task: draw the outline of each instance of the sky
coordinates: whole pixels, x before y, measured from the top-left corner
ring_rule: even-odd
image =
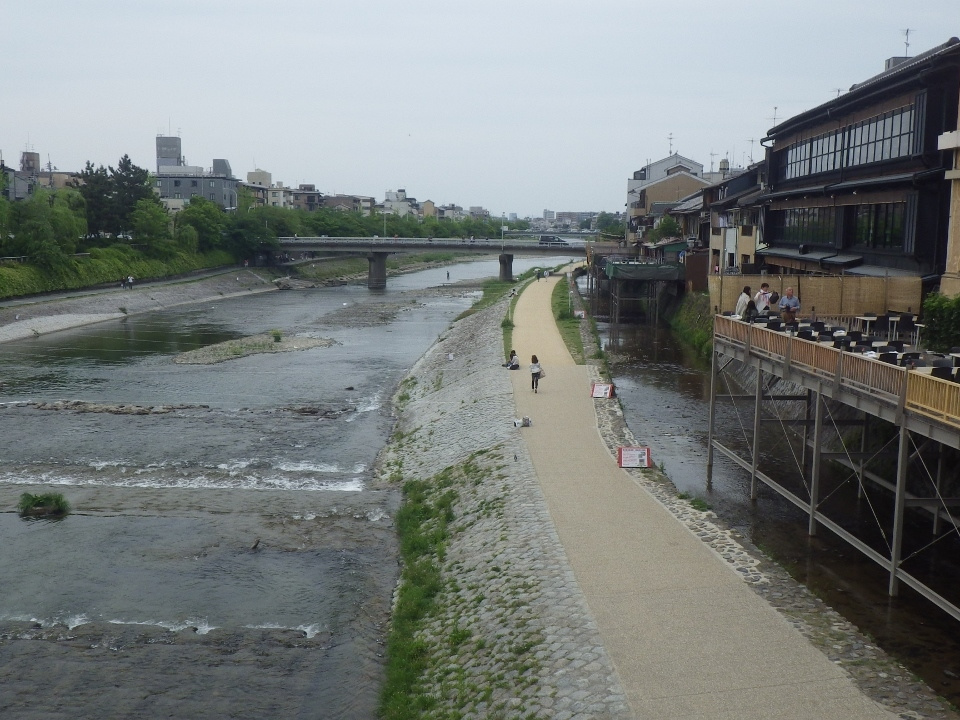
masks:
[[[30,149],[60,170],[81,171],[86,162],[113,167],[125,153],[139,166],[156,171],[155,136],[179,134],[187,163],[210,168],[214,158],[226,158],[238,179],[259,167],[287,186],[309,183],[322,192],[384,197],[386,191],[402,189],[419,201],[485,207],[491,214],[542,217],[544,211],[624,211],[628,178],[640,167],[675,152],[715,169],[724,157],[737,167],[763,158],[762,137],[777,122],[821,104],[883,70],[887,57],[918,54],[960,34],[960,4],[955,0],[726,0],[485,0],[470,3],[454,0],[293,0],[281,3],[265,0],[52,0],[4,4],[1,10],[0,151],[5,164],[19,168],[20,152]]]

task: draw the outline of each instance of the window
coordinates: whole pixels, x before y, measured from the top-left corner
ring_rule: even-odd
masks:
[[[215,181],[211,180],[209,182],[209,187],[215,187]]]
[[[774,211],[771,215],[771,240],[785,243],[794,244],[834,245],[836,228],[836,209],[832,207],[815,207],[811,208],[795,208],[779,211]]]
[[[850,243],[854,247],[901,251],[904,247],[906,202],[885,203],[854,206],[848,209],[848,231]]]
[[[180,187],[181,185],[181,181],[179,180],[174,180],[173,184],[175,188],[176,187]]]
[[[208,200],[214,201],[215,199],[215,195],[214,193],[210,193],[208,197],[210,199]]]
[[[788,180],[836,170],[842,167],[847,167],[894,159],[910,155],[914,137],[913,126],[914,110],[912,105],[907,105],[835,131],[831,131],[809,139],[796,142],[777,153],[779,165],[777,174],[780,180]]]
[[[191,183],[191,187],[198,187],[198,181],[196,180],[192,180]]]

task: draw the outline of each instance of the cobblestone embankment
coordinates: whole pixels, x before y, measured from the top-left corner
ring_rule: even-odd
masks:
[[[458,495],[451,534],[442,563],[445,587],[429,620],[421,627],[418,637],[429,656],[429,669],[415,692],[432,699],[433,709],[422,717],[632,718],[623,690],[557,536],[522,438],[523,428],[514,427],[514,404],[508,372],[500,366],[502,345],[500,322],[506,310],[502,303],[456,323],[415,366],[397,394],[398,424],[395,437],[380,455],[381,477],[428,480],[448,467],[472,463],[482,468],[482,482],[463,475],[454,488]],[[931,692],[855,628],[708,511],[699,511],[678,496],[675,488],[663,474],[654,469],[629,471],[634,480],[658,500],[832,660],[849,672],[862,691],[904,718],[959,718]],[[617,399],[596,401],[598,427],[609,449],[638,444],[625,423]],[[599,380],[599,368],[591,367],[591,374]]]

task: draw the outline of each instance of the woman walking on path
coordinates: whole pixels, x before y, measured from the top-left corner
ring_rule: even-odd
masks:
[[[535,393],[538,392],[538,385],[542,368],[536,355],[532,355],[530,368],[531,376],[531,385],[532,389]]]

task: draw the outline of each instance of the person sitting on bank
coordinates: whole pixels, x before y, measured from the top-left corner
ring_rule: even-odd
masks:
[[[511,370],[515,370],[519,369],[520,365],[519,357],[515,351],[516,350],[511,350],[509,359],[507,361],[504,366]]]
[[[771,293],[768,283],[765,282],[761,284],[760,289],[754,298],[755,307],[760,315],[765,315],[769,313],[771,298]]]
[[[751,289],[749,286],[745,286],[737,301],[734,313],[742,318],[746,310],[748,302],[751,302]]]
[[[792,323],[796,321],[797,314],[799,313],[800,305],[799,299],[795,296],[792,287],[786,287],[784,294],[780,299],[778,304],[781,311],[782,317],[784,323]]]

